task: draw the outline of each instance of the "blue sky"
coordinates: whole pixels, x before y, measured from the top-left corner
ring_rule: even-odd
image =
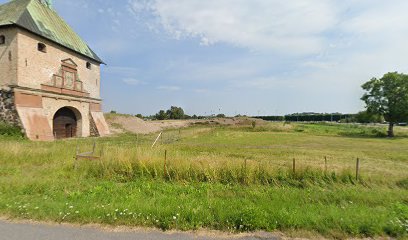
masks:
[[[119,112],[150,115],[174,105],[183,107],[188,114],[216,114],[220,112],[228,114],[271,115],[310,111],[319,112],[355,112],[363,109],[361,84],[373,77],[380,77],[388,71],[408,72],[408,13],[408,0],[295,0],[291,1],[277,0],[97,0],[54,0],[53,6],[58,12],[108,65],[102,67],[102,93],[105,111],[115,110]]]

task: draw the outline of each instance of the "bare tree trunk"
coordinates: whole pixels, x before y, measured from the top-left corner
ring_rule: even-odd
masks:
[[[393,136],[394,138],[394,133],[393,129],[394,127],[394,123],[392,122],[390,122],[389,125],[387,133],[388,133],[388,137],[392,138]]]

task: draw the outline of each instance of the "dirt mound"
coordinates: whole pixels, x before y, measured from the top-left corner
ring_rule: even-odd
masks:
[[[230,118],[220,118],[195,120],[169,120],[145,121],[139,118],[135,117],[131,115],[113,114],[106,114],[105,116],[111,131],[114,134],[126,132],[145,134],[147,134],[161,131],[165,129],[176,128],[183,128],[195,125],[215,125],[238,126],[251,126],[254,121],[256,126],[260,126],[265,125],[266,121],[259,119],[250,118],[246,117]]]
[[[139,118],[133,116],[123,115],[110,115],[106,118],[111,131],[114,134],[126,132],[138,133],[142,134],[146,134],[160,131],[162,128],[158,126],[145,121]]]

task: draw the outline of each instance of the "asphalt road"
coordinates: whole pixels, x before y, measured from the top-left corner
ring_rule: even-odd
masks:
[[[268,233],[256,233],[246,236],[224,236],[220,237],[213,233],[209,233],[209,235],[179,232],[164,233],[158,230],[143,230],[121,231],[104,231],[106,230],[90,227],[82,227],[63,225],[54,225],[30,223],[14,223],[0,220],[0,240],[140,240],[156,240],[167,239],[171,240],[210,239],[216,240],[221,239],[257,240],[264,239],[277,240],[281,238]]]

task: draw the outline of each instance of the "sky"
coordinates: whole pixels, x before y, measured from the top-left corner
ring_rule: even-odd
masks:
[[[353,113],[364,109],[361,85],[373,77],[381,77],[385,72],[395,71],[408,73],[408,13],[408,1],[400,0],[204,0],[53,0],[53,7],[107,64],[102,67],[102,95],[105,111],[113,110],[123,113],[150,115],[173,106],[180,106],[189,114],[205,115],[223,113],[230,115],[242,114],[251,115],[279,115],[298,112],[332,112]]]

